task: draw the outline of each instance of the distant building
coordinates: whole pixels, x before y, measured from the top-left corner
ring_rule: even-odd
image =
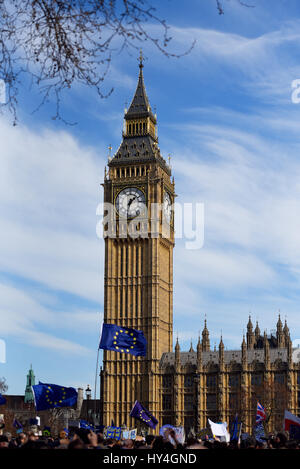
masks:
[[[99,421],[100,417],[99,412],[100,404],[100,400],[83,400],[83,389],[79,388],[78,391],[77,405],[71,408],[66,407],[51,409],[37,412],[35,408],[33,395],[31,386],[35,384],[35,376],[31,365],[27,378],[27,382],[25,390],[25,395],[5,395],[6,403],[0,407],[0,414],[4,420],[5,426],[2,432],[8,431],[15,434],[17,429],[12,425],[15,419],[22,424],[25,431],[32,431],[43,430],[44,426],[51,427],[51,434],[56,436],[61,429],[68,427],[69,420],[76,420],[83,419],[93,423],[94,415]],[[40,427],[30,425],[30,419],[35,419],[37,416],[40,417]]]

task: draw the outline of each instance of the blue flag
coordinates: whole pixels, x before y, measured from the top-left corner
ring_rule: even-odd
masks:
[[[17,429],[23,429],[23,427],[22,423],[21,423],[16,419],[14,419],[13,423],[13,427]]]
[[[106,432],[106,438],[112,438],[118,440],[120,440],[121,439],[122,429],[121,427],[109,426],[111,427],[107,427]]]
[[[233,423],[231,437],[231,441],[238,441],[238,436],[239,438],[238,431],[238,416],[237,413],[235,419]]]
[[[37,426],[38,424],[38,419],[36,418],[30,418],[28,423],[29,423],[30,426]]]
[[[1,393],[0,395],[0,405],[2,405],[6,404],[6,399]]]
[[[81,418],[80,423],[80,428],[88,429],[94,431],[94,426],[90,424],[85,420],[82,420]]]
[[[131,354],[137,356],[146,356],[146,348],[147,342],[145,337],[142,331],[131,329],[116,325],[112,324],[103,324],[102,334],[100,343],[99,348],[101,349],[110,350],[123,353]]]
[[[135,403],[130,413],[130,416],[142,421],[143,422],[150,427],[154,429],[158,423],[157,419],[138,401],[135,401]]]
[[[34,394],[35,406],[37,411],[39,411],[59,407],[66,407],[73,406],[77,401],[77,392],[74,388],[70,387],[63,387],[58,385],[38,382],[40,383],[37,385],[33,385],[32,388]]]

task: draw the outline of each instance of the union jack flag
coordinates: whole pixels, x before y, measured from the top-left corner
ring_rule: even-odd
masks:
[[[256,420],[256,424],[263,421],[264,420],[266,420],[266,413],[264,408],[258,401],[257,403],[257,407]]]

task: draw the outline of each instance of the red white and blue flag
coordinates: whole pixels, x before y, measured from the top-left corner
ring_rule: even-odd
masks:
[[[257,403],[257,407],[256,420],[256,424],[263,421],[264,420],[266,420],[266,413],[264,408],[258,401]]]
[[[285,409],[284,418],[284,429],[289,432],[289,435],[291,439],[297,439],[297,441],[300,437],[300,418],[297,416],[286,410]]]

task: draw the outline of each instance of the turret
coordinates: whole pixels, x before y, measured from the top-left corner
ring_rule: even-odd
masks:
[[[247,347],[245,339],[245,335],[243,335],[243,339],[241,348],[242,350],[242,364],[243,368],[245,368],[247,364]]]
[[[253,327],[251,319],[251,317],[249,314],[249,320],[247,326],[247,348],[249,349],[253,349],[254,347],[255,337],[253,331]]]
[[[255,333],[255,341],[256,343],[259,338],[260,336],[260,329],[258,323],[258,321],[256,321],[256,325],[254,333]]]
[[[202,347],[200,339],[200,337],[199,335],[197,346],[197,367],[198,371],[201,371],[202,367]]]
[[[287,349],[289,342],[290,338],[290,334],[289,330],[286,319],[285,321],[285,324],[283,329],[284,337],[284,345]]]
[[[177,339],[175,347],[175,364],[176,368],[180,366],[180,347],[178,339],[178,336]]]
[[[281,321],[280,314],[279,315],[277,325],[277,331],[276,335],[277,339],[277,344],[278,348],[283,348],[285,344],[284,343],[284,337],[283,326]]]
[[[210,349],[209,332],[207,328],[207,323],[205,318],[204,327],[204,328],[202,332],[202,351],[209,351]]]
[[[222,338],[222,334],[221,336],[219,346],[219,362],[220,368],[223,368],[224,366],[224,346]]]
[[[264,359],[266,368],[269,368],[270,362],[270,347],[269,342],[268,340],[266,330],[264,333]]]
[[[289,368],[291,367],[292,363],[292,343],[290,335],[289,335],[287,339],[287,348],[288,362]]]

